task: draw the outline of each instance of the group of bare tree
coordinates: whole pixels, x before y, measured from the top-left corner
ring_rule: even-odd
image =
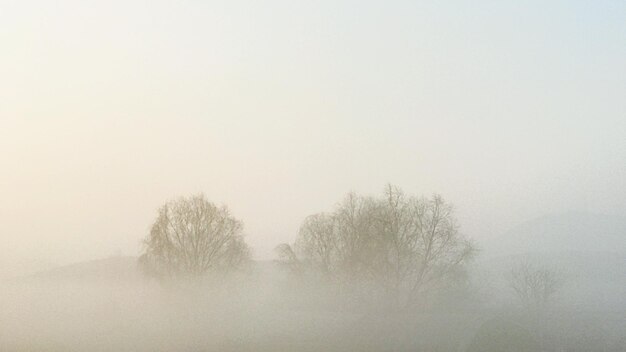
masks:
[[[381,289],[400,308],[409,308],[422,303],[430,294],[459,281],[463,276],[465,266],[475,253],[474,247],[459,231],[452,207],[439,196],[428,198],[405,195],[400,188],[388,185],[381,197],[363,196],[351,193],[330,213],[321,213],[310,216],[303,222],[294,245],[282,244],[276,248],[282,262],[298,275],[313,277],[338,285],[364,284]]]
[[[460,234],[452,206],[437,195],[427,198],[407,195],[397,187],[388,185],[380,197],[364,196],[350,192],[331,212],[314,214],[306,218],[302,224],[294,244],[282,244],[277,247],[280,262],[301,279],[347,287],[351,285],[367,285],[369,291],[378,289],[401,308],[408,308],[424,302],[429,295],[463,280],[465,266],[475,253],[475,249],[469,240]],[[162,279],[205,276],[209,274],[233,272],[249,262],[251,252],[242,235],[243,223],[231,215],[227,207],[218,207],[201,195],[170,201],[161,207],[145,241],[144,251],[140,258],[140,264],[147,274]],[[537,312],[545,309],[561,285],[560,276],[555,272],[543,267],[535,267],[526,261],[510,270],[509,286],[525,308]]]
[[[426,307],[434,297],[440,298],[466,280],[466,267],[477,251],[472,243],[460,233],[452,206],[440,196],[420,197],[406,194],[397,187],[388,184],[381,196],[367,196],[350,193],[330,212],[314,214],[304,219],[293,244],[282,244],[277,247],[280,264],[289,270],[291,283],[309,283],[304,289],[295,291],[308,293],[305,304],[310,304],[310,288],[330,289],[334,304],[359,301],[359,307],[370,307],[372,303],[388,312],[411,311],[415,308]],[[184,278],[194,279],[228,275],[245,267],[251,260],[251,252],[243,237],[243,223],[232,215],[226,206],[218,207],[201,195],[171,201],[162,206],[144,242],[144,250],[139,262],[147,274],[167,282]],[[551,341],[544,332],[548,330],[541,322],[562,283],[561,275],[545,266],[526,260],[510,269],[508,280],[509,287],[528,314],[531,329],[523,330],[520,344],[533,343],[543,347],[550,346]],[[490,341],[493,333],[487,325],[485,333]],[[335,300],[336,292],[347,300]],[[498,322],[492,329],[498,330],[503,326]]]
[[[305,219],[293,245],[283,244],[277,248],[281,262],[290,268],[292,273],[308,278],[315,278],[339,285],[364,284],[374,285],[394,299],[399,307],[410,307],[429,294],[455,282],[462,277],[465,264],[471,259],[475,251],[470,242],[459,233],[452,206],[438,196],[427,198],[405,195],[399,188],[389,185],[381,197],[363,196],[351,193],[331,212],[312,215]],[[201,195],[171,201],[162,206],[145,242],[145,249],[140,258],[141,265],[148,274],[163,279],[178,277],[198,277],[213,273],[224,273],[238,269],[250,260],[250,250],[243,238],[241,221],[234,218],[226,207],[218,207]]]
[[[546,266],[534,264],[527,260],[525,260],[512,267],[508,280],[509,286],[524,308],[528,311],[534,313],[540,313],[546,311],[563,283],[563,278],[557,271]]]
[[[381,196],[367,196],[350,193],[330,212],[314,214],[304,219],[293,244],[282,244],[277,247],[279,263],[289,271],[288,282],[290,287],[300,287],[295,290],[297,299],[308,306],[321,302],[326,309],[330,303],[337,307],[356,302],[356,308],[363,312],[380,311],[389,313],[415,312],[415,308],[434,307],[430,304],[463,286],[466,281],[466,267],[477,251],[472,243],[460,233],[452,206],[440,196],[420,197],[406,194],[397,187],[388,184]],[[243,237],[243,223],[231,215],[227,207],[214,205],[201,195],[170,201],[161,207],[144,243],[144,249],[139,262],[146,273],[165,282],[212,277],[227,277],[248,265],[251,260],[251,252]],[[543,322],[549,316],[545,314],[562,284],[561,275],[545,266],[526,260],[510,269],[508,281],[511,292],[519,299],[525,313],[520,322],[528,322],[528,329],[508,327],[499,323],[483,328],[488,344],[496,340],[491,335],[505,327],[504,343],[509,343],[509,333],[517,331],[521,346],[530,344],[544,349],[555,344],[547,334],[548,328]],[[478,334],[476,346],[483,346],[482,335]]]
[[[532,340],[536,347],[529,350],[561,350],[562,341],[554,336],[554,330],[554,318],[553,311],[555,300],[564,283],[564,279],[562,273],[548,265],[539,261],[533,261],[528,258],[524,258],[509,269],[507,280],[509,288],[522,309],[517,317],[518,323],[525,328],[525,333],[530,334],[527,342]]]

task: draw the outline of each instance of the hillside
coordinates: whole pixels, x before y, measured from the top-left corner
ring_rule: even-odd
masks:
[[[140,278],[141,274],[137,265],[137,258],[130,256],[116,256],[106,258],[77,263],[59,267],[22,278],[22,280],[48,281],[93,281],[116,282],[134,281]]]
[[[626,220],[616,217],[586,213],[568,213],[544,216],[519,225],[497,238],[480,244],[482,251],[472,269],[476,283],[485,289],[497,292],[508,292],[506,279],[512,267],[523,261],[531,262],[557,271],[564,281],[561,303],[581,309],[600,309],[619,306],[626,309],[623,305],[623,298],[626,293]]]
[[[543,216],[518,225],[502,235],[494,239],[480,243],[483,250],[482,255],[489,257],[496,256],[529,253],[586,252],[603,252],[626,253],[626,218],[590,213],[571,213],[560,214]]]

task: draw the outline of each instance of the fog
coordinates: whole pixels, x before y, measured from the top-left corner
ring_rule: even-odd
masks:
[[[341,295],[330,287],[315,285],[293,285],[277,264],[269,262],[257,263],[254,269],[227,281],[163,285],[147,279],[135,270],[135,257],[115,257],[87,263],[39,276],[4,284],[1,291],[0,348],[4,351],[173,351],[320,351],[381,351],[503,351],[502,346],[518,351],[623,351],[625,346],[624,295],[626,288],[623,254],[606,262],[614,266],[601,268],[620,272],[605,272],[598,281],[568,276],[568,281],[558,293],[558,299],[546,315],[548,319],[538,322],[522,308],[503,282],[504,275],[493,274],[493,262],[480,272],[494,280],[487,280],[477,274],[476,283],[461,295],[453,294],[442,302],[424,310],[405,312],[389,310],[387,301],[370,297],[363,301]],[[487,342],[476,337],[492,323],[503,330],[487,331]],[[535,349],[537,336],[543,336],[545,349]]]
[[[148,250],[157,243],[147,239],[141,256],[116,256],[81,262],[3,281],[0,287],[0,349],[4,351],[276,351],[382,351],[623,351],[626,347],[626,302],[626,245],[620,236],[626,229],[624,219],[578,213],[542,217],[516,227],[505,237],[466,245],[456,227],[444,225],[454,218],[436,198],[416,198],[388,185],[382,198],[350,194],[333,208],[304,220],[293,245],[279,245],[273,260],[246,260],[224,267],[217,265],[199,275],[187,262],[169,259],[180,248],[163,257]],[[189,236],[180,243],[194,243],[193,237],[204,238],[208,232],[192,230],[208,218],[202,212],[231,216],[215,207],[202,208],[205,197],[174,199],[159,211],[173,225],[164,227],[158,217],[149,231],[152,239],[189,229]],[[413,239],[398,247],[394,243],[415,231],[419,238],[430,232],[434,235],[412,248]],[[401,220],[404,235],[387,240],[398,231],[388,228],[383,216]],[[208,231],[210,247],[219,241],[221,229]],[[371,237],[364,241],[374,248],[345,244]],[[375,248],[400,248],[399,256]],[[437,249],[427,254],[410,249],[432,247]],[[564,244],[558,248],[549,247],[550,239]],[[359,231],[345,230],[344,224],[354,224]],[[405,210],[411,207],[426,210],[418,214]],[[396,282],[398,270],[409,273]],[[178,228],[177,215],[187,220]],[[568,243],[561,238],[566,234],[574,240]],[[406,231],[415,221],[423,224]],[[325,220],[333,224],[332,228],[324,228]]]
[[[199,351],[250,350],[479,351],[497,350],[532,351],[626,351],[626,121],[626,4],[616,1],[495,2],[253,1],[86,1],[0,0],[0,351]]]

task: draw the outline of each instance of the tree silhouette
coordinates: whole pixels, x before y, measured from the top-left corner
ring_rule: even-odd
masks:
[[[140,264],[147,274],[160,278],[185,277],[198,277],[211,272],[218,273],[225,273],[236,269],[250,259],[250,251],[242,236],[243,223],[232,216],[226,206],[217,207],[202,195],[197,195],[191,197],[178,199],[167,203],[161,207],[147,237],[144,241],[145,249],[140,258]]]
[[[372,283],[386,291],[390,298],[395,299],[398,306],[409,307],[414,305],[429,293],[438,290],[460,278],[466,262],[471,259],[475,251],[471,243],[459,233],[452,207],[439,196],[424,198],[406,195],[398,188],[388,184],[382,197],[369,197],[349,193],[333,212],[316,214],[307,217],[301,226],[294,245],[282,244],[277,249],[281,262],[297,270],[301,276],[303,272],[314,273],[327,282],[343,285],[354,283]]]

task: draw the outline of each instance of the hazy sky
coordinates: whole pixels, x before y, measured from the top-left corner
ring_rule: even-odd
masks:
[[[440,193],[456,205],[463,232],[478,239],[496,235],[522,221],[542,214],[582,210],[626,217],[626,1],[253,1],[48,1],[0,0],[0,264],[4,272],[16,272],[21,266],[59,264],[117,254],[135,255],[155,216],[157,207],[170,198],[203,191],[211,201],[228,204],[235,215],[245,221],[247,238],[259,258],[269,258],[275,245],[293,239],[304,216],[330,208],[347,192],[378,193],[388,181],[416,194]]]

